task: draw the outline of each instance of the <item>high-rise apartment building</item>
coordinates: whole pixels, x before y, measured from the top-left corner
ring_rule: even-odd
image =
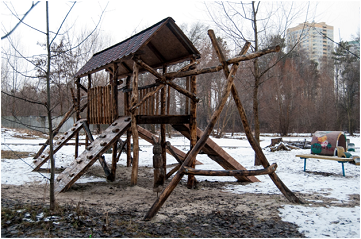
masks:
[[[317,61],[319,64],[325,56],[327,58],[331,57],[331,53],[333,50],[333,26],[328,26],[325,22],[315,23],[316,22],[310,23],[306,22],[302,23],[295,27],[287,29],[287,41],[289,46],[293,46],[298,41],[301,43],[297,47],[304,49],[307,53],[310,59]]]

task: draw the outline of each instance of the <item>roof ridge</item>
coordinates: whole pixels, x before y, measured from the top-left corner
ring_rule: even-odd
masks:
[[[168,17],[164,19],[143,30],[132,36],[124,40],[109,47],[98,52],[93,55],[94,56],[95,56],[108,50],[112,48],[122,44],[128,41],[133,38],[137,37],[138,35],[142,34],[152,28],[163,23],[164,22],[171,19],[172,20],[175,22],[173,18],[172,17]]]

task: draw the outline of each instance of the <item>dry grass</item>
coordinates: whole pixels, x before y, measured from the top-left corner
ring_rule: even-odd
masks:
[[[47,139],[48,135],[45,134],[38,131],[27,129],[15,129],[8,128],[10,129],[17,132],[19,134],[17,134],[12,137],[28,139],[32,139],[36,137],[36,136],[42,138]]]
[[[42,138],[47,139],[47,135],[42,133],[41,132],[27,129],[17,129],[17,132],[21,133],[19,134],[24,134],[24,138],[34,138],[36,136]],[[20,138],[23,138],[19,136],[17,136]]]
[[[24,158],[32,156],[35,153],[31,152],[27,152],[13,151],[1,150],[1,159],[15,159]]]

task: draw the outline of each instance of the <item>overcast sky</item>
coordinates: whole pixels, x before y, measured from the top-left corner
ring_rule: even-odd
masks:
[[[123,40],[151,25],[169,16],[173,18],[179,26],[184,23],[190,24],[199,21],[213,28],[212,23],[206,9],[204,1],[184,0],[180,1],[164,0],[112,0],[108,1],[81,1],[76,3],[65,24],[68,28],[74,24],[74,27],[84,27],[85,24],[88,29],[93,29],[102,11],[106,6],[106,10],[101,23],[101,32],[112,37],[112,45]],[[360,18],[360,1],[335,1],[331,2],[327,1],[315,2],[313,0],[310,11],[315,12],[315,22],[325,22],[329,25],[334,26],[334,40],[338,43],[340,34],[342,40],[351,40],[353,35],[359,34]],[[18,19],[12,15],[12,11],[22,17],[25,12],[30,8],[32,1],[16,1],[6,2],[7,6],[2,1],[1,10],[1,37],[16,25]],[[62,20],[67,13],[73,2],[61,1],[49,1],[50,29],[56,32]],[[45,35],[22,24],[15,31],[11,37],[21,37],[21,44],[30,49],[36,49],[36,41],[45,42]],[[39,30],[45,32],[45,2],[40,2],[28,15],[25,19],[25,22]],[[296,26],[305,19],[301,17],[293,26]]]

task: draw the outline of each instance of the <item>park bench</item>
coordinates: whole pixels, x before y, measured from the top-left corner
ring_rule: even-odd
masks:
[[[312,158],[328,160],[332,160],[337,161],[337,162],[342,164],[342,170],[343,176],[345,176],[344,163],[347,162],[351,162],[355,160],[352,158],[346,158],[335,156],[327,156],[321,155],[309,154],[305,154],[303,155],[296,155],[296,157],[301,157],[299,158],[304,159],[304,171],[306,171],[306,162],[308,158]]]

